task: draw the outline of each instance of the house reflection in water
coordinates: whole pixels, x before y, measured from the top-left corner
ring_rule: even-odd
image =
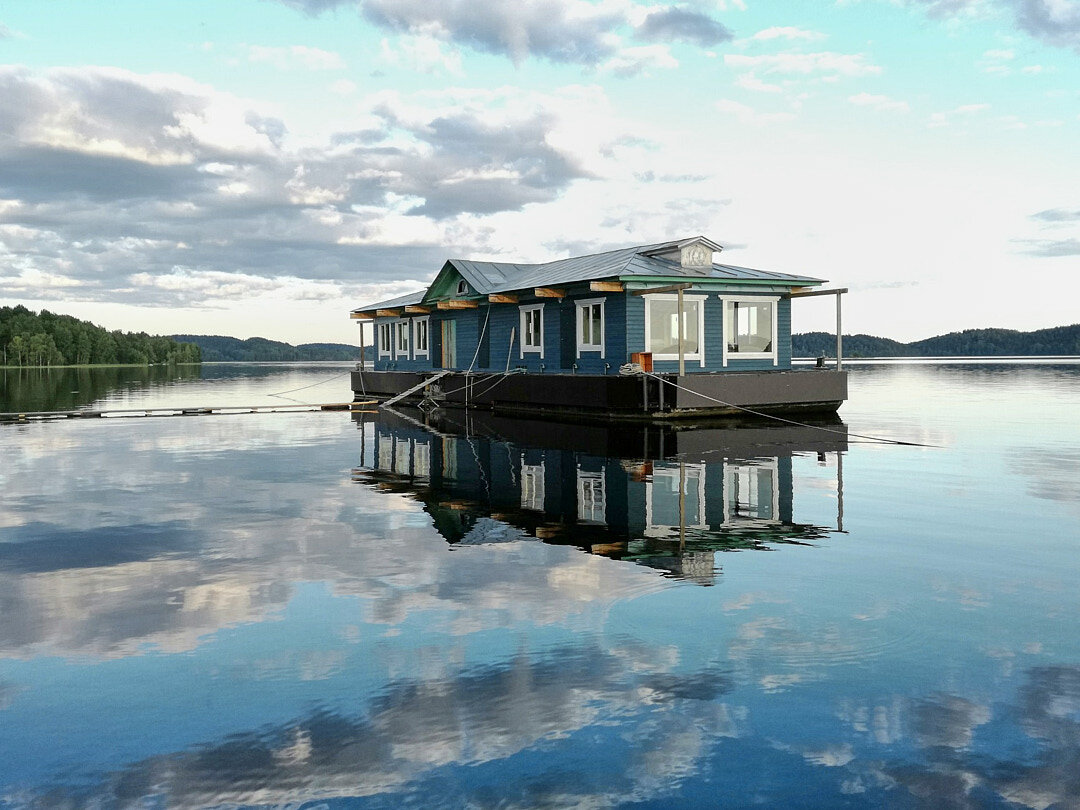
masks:
[[[842,529],[842,457],[847,448],[846,427],[838,421],[817,428],[767,424],[682,427],[643,425],[582,426],[466,412],[384,411],[374,414],[353,414],[363,435],[360,465],[352,471],[354,480],[389,491],[408,494],[424,503],[438,531],[452,544],[477,544],[539,539],[550,543],[571,544],[590,552],[637,562],[703,584],[713,584],[717,551],[766,548],[776,544],[806,544]],[[835,469],[836,525],[829,527],[794,521],[792,457],[812,454]]]

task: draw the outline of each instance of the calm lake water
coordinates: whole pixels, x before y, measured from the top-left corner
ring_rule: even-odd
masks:
[[[382,416],[336,412],[78,420],[0,425],[0,802],[5,807],[779,807],[1080,807],[1080,364],[851,365],[851,398],[828,431],[755,426],[679,432],[541,425],[447,413],[426,430],[415,412]],[[36,380],[7,372],[0,410],[335,402],[349,400],[347,364],[312,366],[207,365],[200,371],[61,372]],[[856,433],[922,443],[911,447],[867,442]]]

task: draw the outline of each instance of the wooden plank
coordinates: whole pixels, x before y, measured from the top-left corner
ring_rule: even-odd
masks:
[[[616,281],[592,281],[590,284],[590,290],[594,292],[624,292],[624,286],[622,282]]]
[[[400,393],[382,403],[382,407],[388,407],[416,392],[424,388],[430,384],[453,372],[453,370],[443,370]]]
[[[534,290],[534,296],[541,298],[564,298],[566,294],[564,289],[551,287],[536,287]]]
[[[376,311],[376,316],[380,318],[387,317],[400,317],[402,313],[402,309],[380,309]]]
[[[364,320],[373,320],[375,317],[375,315],[369,312],[353,312],[349,314],[351,319]]]
[[[631,294],[637,296],[652,294],[660,294],[664,293],[677,292],[691,288],[694,284],[690,283],[678,283],[659,287],[648,288],[637,290],[632,290]]]
[[[807,291],[793,289],[791,293],[791,297],[806,297],[826,295],[836,295],[848,293],[848,288],[838,288],[836,289],[812,290],[805,290]]]
[[[519,297],[517,294],[505,293],[500,294],[489,294],[488,299],[489,303],[498,304],[498,303],[517,304],[519,301]]]
[[[478,308],[478,302],[474,300],[456,299],[452,299],[444,301],[440,301],[436,304],[439,310],[454,310],[473,309]]]
[[[409,305],[404,308],[405,314],[428,314],[432,311],[432,307],[424,305]]]

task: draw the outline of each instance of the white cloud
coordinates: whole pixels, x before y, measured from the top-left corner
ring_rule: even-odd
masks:
[[[725,64],[737,70],[745,70],[770,75],[776,74],[809,76],[813,75],[854,77],[880,74],[883,68],[868,61],[866,56],[861,54],[847,54],[832,52],[817,52],[813,53],[783,53],[763,55],[726,54],[724,58]]]
[[[778,123],[792,120],[795,116],[791,113],[785,112],[775,112],[767,113],[758,111],[747,105],[728,99],[716,101],[715,106],[718,111],[736,117],[739,122],[744,124],[757,125],[772,123]]]
[[[769,41],[779,39],[789,40],[818,41],[827,38],[827,34],[791,26],[774,26],[757,32],[749,39],[755,41]]]
[[[651,69],[673,69],[678,67],[679,63],[672,55],[668,45],[653,45],[625,48],[605,62],[599,68],[601,72],[607,72],[621,76],[629,76],[646,73]]]
[[[778,93],[783,92],[785,88],[781,85],[777,84],[768,83],[758,78],[752,74],[744,74],[736,78],[735,84],[744,89],[755,92]]]
[[[871,94],[863,92],[855,95],[849,96],[848,101],[857,106],[867,106],[879,111],[904,112],[908,112],[910,108],[907,102],[893,99],[887,96]]]
[[[255,45],[250,45],[246,47],[248,61],[255,63],[268,63],[281,70],[300,68],[310,70],[337,70],[346,68],[346,62],[338,53],[308,46],[298,45],[283,47],[274,47]]]
[[[357,89],[357,85],[353,82],[347,79],[338,79],[330,85],[330,91],[336,95],[343,96],[353,95]]]
[[[460,51],[452,47],[444,47],[445,43],[433,36],[423,35],[405,35],[398,38],[393,43],[385,37],[381,42],[380,50],[382,59],[389,64],[406,68],[421,73],[437,73],[441,71],[457,76],[463,75]]]

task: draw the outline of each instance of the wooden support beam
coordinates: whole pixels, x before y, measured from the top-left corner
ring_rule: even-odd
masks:
[[[594,292],[624,292],[624,286],[622,282],[616,281],[592,281],[590,284],[590,290]]]
[[[405,314],[429,314],[432,310],[431,306],[421,305],[409,305],[404,308]]]
[[[534,290],[534,296],[541,298],[564,298],[566,294],[564,289],[549,287],[536,287]]]
[[[479,307],[478,302],[474,300],[456,299],[451,299],[443,301],[439,301],[436,307],[440,310],[451,310],[474,309]]]
[[[650,294],[657,294],[677,292],[691,288],[694,284],[690,283],[678,283],[665,286],[641,289],[631,291],[632,295],[638,296]]]
[[[806,297],[826,295],[836,295],[848,293],[848,288],[838,288],[836,289],[808,290],[798,289],[793,289],[791,293],[791,297]]]
[[[375,315],[369,312],[353,312],[349,314],[351,319],[362,320],[373,320],[375,317]]]
[[[377,317],[400,317],[402,313],[402,309],[380,309],[375,312]]]
[[[519,303],[519,297],[517,294],[504,293],[500,294],[489,294],[488,299],[489,303],[498,304],[498,303],[515,304]]]

